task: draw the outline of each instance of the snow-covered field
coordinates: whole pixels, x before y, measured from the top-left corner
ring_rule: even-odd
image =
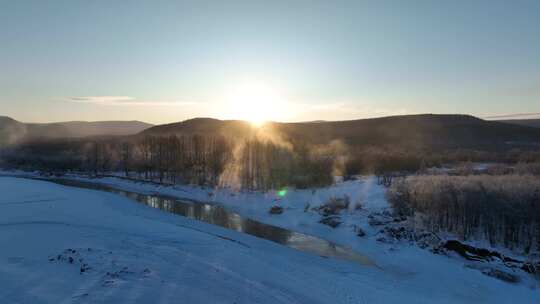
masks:
[[[372,259],[377,266],[364,266],[350,262],[324,258],[295,250],[244,234],[170,214],[138,204],[114,194],[62,186],[46,182],[0,176],[0,303],[172,303],[451,303],[540,303],[540,293],[536,281],[526,277],[521,283],[511,284],[494,279],[466,266],[464,260],[432,254],[428,251],[399,243],[389,244],[376,241],[379,228],[368,225],[368,215],[382,212],[388,208],[383,189],[371,178],[341,183],[326,189],[289,191],[283,198],[275,193],[240,192],[185,186],[166,187],[111,178],[91,180],[142,193],[158,193],[204,201],[218,202],[240,214],[266,223],[317,236],[348,246]],[[334,229],[318,222],[322,217],[311,209],[334,197],[341,197],[350,196],[351,208],[340,216],[341,225]],[[275,204],[285,208],[283,215],[269,215],[268,209]],[[355,235],[358,227],[367,233],[365,237]],[[362,204],[362,209],[354,210],[357,203]]]

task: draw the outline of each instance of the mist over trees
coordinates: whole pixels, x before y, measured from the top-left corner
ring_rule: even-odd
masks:
[[[148,136],[132,138],[101,138],[34,142],[3,150],[2,155],[2,166],[27,170],[37,170],[60,173],[65,172],[78,172],[97,175],[122,173],[125,177],[173,184],[177,183],[216,186],[228,186],[251,190],[263,190],[276,189],[288,186],[300,188],[325,186],[333,183],[334,163],[336,157],[332,150],[320,149],[304,143],[295,145],[278,143],[255,137],[243,140],[228,139],[223,136],[179,136]]]
[[[351,147],[340,141],[335,141],[325,144],[315,144],[299,140],[292,142],[257,136],[239,139],[222,136],[205,136],[196,134],[179,136],[175,135],[161,136],[150,135],[127,137],[99,137],[34,141],[5,148],[0,151],[0,167],[53,172],[77,172],[97,175],[101,174],[120,173],[129,178],[142,179],[165,183],[179,183],[218,186],[229,186],[253,190],[268,190],[289,186],[301,188],[331,185],[334,176],[351,177],[358,174],[369,174],[384,175],[392,172],[413,173],[445,164],[468,163],[477,161],[515,164],[510,168],[506,167],[499,170],[515,172],[522,165],[540,160],[539,151],[513,149],[505,152],[492,152],[462,149],[443,151],[415,150],[389,145],[385,146]]]
[[[333,180],[333,170],[335,155],[327,154],[316,149],[312,149],[306,144],[301,144],[297,145],[292,148],[266,141],[261,141],[256,139],[246,140],[240,151],[240,157],[238,165],[240,169],[240,181],[242,188],[254,190],[259,189],[265,190],[272,189],[276,189],[287,186],[293,186],[298,188],[317,187],[326,186],[332,184]]]

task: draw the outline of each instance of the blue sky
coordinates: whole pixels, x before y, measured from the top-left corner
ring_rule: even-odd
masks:
[[[199,1],[0,1],[0,115],[8,115],[23,121],[134,119],[158,123],[177,121],[197,116],[210,116],[222,118],[245,118],[263,111],[268,119],[285,120],[349,119],[408,113],[468,113],[480,116],[540,112],[540,1]]]

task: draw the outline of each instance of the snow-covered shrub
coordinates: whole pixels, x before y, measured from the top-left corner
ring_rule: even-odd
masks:
[[[282,214],[283,212],[283,207],[279,206],[272,206],[269,211],[270,214]]]
[[[412,217],[427,229],[436,232],[450,232],[465,240],[485,240],[494,245],[500,245],[512,249],[521,249],[526,253],[540,250],[539,244],[540,236],[540,178],[529,175],[503,175],[499,176],[481,175],[457,176],[429,175],[418,175],[401,179],[393,184],[388,193],[388,198],[393,205],[395,212],[404,215],[422,214]]]
[[[325,216],[339,214],[342,210],[346,210],[349,208],[350,202],[350,198],[347,196],[345,196],[341,198],[336,197],[332,197],[326,202],[317,208],[318,212]]]
[[[353,210],[360,210],[364,208],[364,202],[362,198],[359,198],[353,205]]]

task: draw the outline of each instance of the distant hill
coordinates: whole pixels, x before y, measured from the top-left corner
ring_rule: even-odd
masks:
[[[75,121],[69,122],[62,122],[61,125],[67,127],[71,137],[75,137],[98,136],[102,135],[119,136],[136,134],[153,126],[153,125],[139,121],[99,121],[95,122]]]
[[[7,144],[11,144],[19,141],[27,133],[27,129],[25,125],[9,117],[0,116],[0,146]]]
[[[0,116],[0,145],[11,144],[35,139],[58,138],[71,138],[93,136],[119,136],[136,134],[153,125],[138,121],[108,121],[88,122],[78,121],[51,123],[23,123],[6,116]]]
[[[540,119],[513,119],[511,120],[500,120],[499,122],[514,124],[525,126],[535,127],[536,128],[540,128]]]
[[[221,120],[210,118],[194,118],[182,122],[160,125],[149,128],[143,131],[140,135],[152,135],[156,136],[179,135],[222,135],[228,137],[233,137],[240,138],[248,136],[255,133],[255,130],[249,122],[238,120]]]
[[[407,115],[345,121],[324,121],[293,123],[269,123],[262,127],[264,132],[269,130],[278,135],[284,140],[295,142],[306,142],[318,144],[323,144],[340,139],[351,146],[396,146],[407,149],[437,149],[460,148],[507,149],[518,146],[535,146],[540,145],[540,129],[531,127],[492,121],[488,121],[466,115],[445,115],[424,114],[420,115]],[[208,135],[223,135],[235,138],[242,138],[255,134],[261,130],[253,127],[248,122],[233,120],[221,120],[206,118],[197,118],[178,123],[155,126],[144,131],[139,135],[191,135],[195,134]]]
[[[540,128],[505,122],[489,121],[466,115],[447,115],[421,114],[343,121],[320,121],[293,123],[270,122],[259,128],[253,127],[249,122],[237,120],[221,120],[210,118],[196,118],[177,123],[154,126],[136,121],[82,122],[65,122],[45,124],[30,124],[19,122],[8,117],[0,117],[0,145],[36,139],[81,137],[115,135],[119,136],[130,135],[144,136],[149,135],[165,136],[172,135],[222,135],[230,138],[241,139],[258,134],[277,135],[280,140],[297,143],[325,144],[335,140],[340,140],[352,147],[397,147],[413,151],[420,149],[440,150],[449,149],[475,149],[506,150],[517,147],[540,147]]]

